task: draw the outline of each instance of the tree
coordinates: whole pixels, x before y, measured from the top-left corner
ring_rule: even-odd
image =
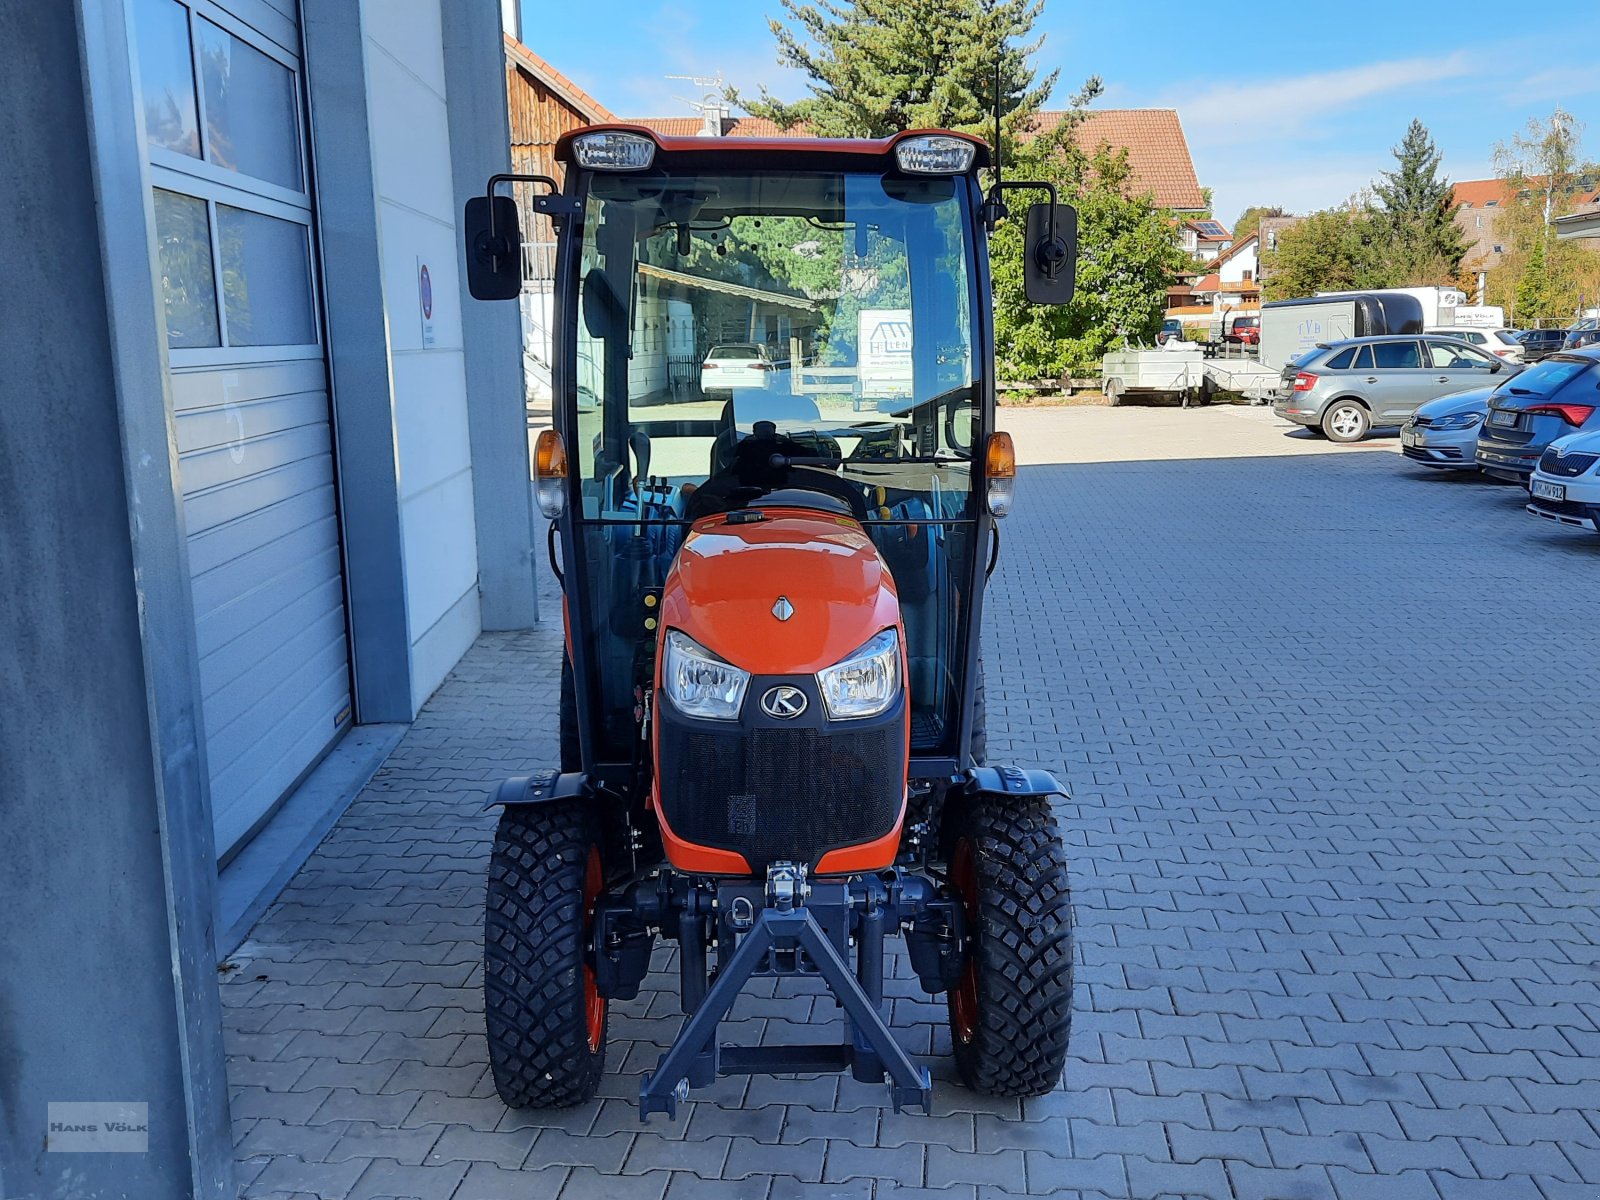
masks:
[[[1277,249],[1264,257],[1264,266],[1271,270],[1263,285],[1264,298],[1271,300],[1312,295],[1320,291],[1392,286],[1390,265],[1386,261],[1385,229],[1382,216],[1358,199],[1340,208],[1315,213],[1278,234]]]
[[[1456,277],[1466,250],[1466,242],[1454,219],[1457,210],[1450,181],[1439,174],[1440,155],[1426,127],[1414,117],[1400,145],[1392,149],[1398,168],[1385,172],[1373,188],[1379,211],[1379,226],[1393,283],[1402,286],[1446,285]]]
[[[1005,379],[1057,377],[1091,368],[1110,349],[1127,339],[1151,343],[1165,313],[1166,290],[1187,260],[1172,237],[1171,212],[1157,206],[1150,194],[1132,194],[1126,150],[1102,146],[1092,153],[1083,150],[1068,136],[1039,137],[1018,151],[1017,176],[1056,180],[1064,200],[1077,206],[1079,220],[1079,257],[1075,297],[1068,306],[1033,306],[1026,301],[1023,284],[1023,215],[1021,208],[992,235],[990,248],[995,302],[998,372]]]
[[[1495,162],[1506,193],[1495,218],[1495,239],[1506,248],[1498,266],[1489,272],[1488,301],[1508,308],[1508,317],[1520,324],[1563,321],[1573,316],[1582,298],[1594,298],[1600,279],[1600,253],[1556,237],[1550,223],[1568,212],[1600,173],[1600,168],[1584,158],[1581,145],[1582,125],[1558,106],[1549,118],[1530,120],[1524,131],[1495,146]]]
[[[913,128],[949,128],[989,136],[992,131],[997,56],[1008,139],[1036,113],[1056,82],[1058,71],[1038,79],[1029,61],[1043,39],[1028,40],[1043,7],[1043,0],[822,0],[812,4],[782,0],[786,19],[769,18],[781,63],[801,69],[811,95],[792,104],[776,99],[763,87],[759,99],[746,99],[730,88],[726,98],[755,116],[770,118],[785,129],[802,123],[819,136],[878,137]]]

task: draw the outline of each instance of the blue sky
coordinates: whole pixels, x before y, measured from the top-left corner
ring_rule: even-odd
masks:
[[[1558,20],[1521,21],[1516,8],[1483,0],[1345,0],[1338,4],[1265,3],[1207,6],[1169,3],[1048,0],[1039,27],[1046,40],[1035,61],[1040,70],[1062,69],[1056,99],[1063,99],[1089,74],[1100,73],[1107,88],[1097,107],[1171,106],[1181,115],[1201,183],[1214,188],[1218,217],[1230,222],[1250,203],[1277,203],[1299,212],[1338,203],[1393,163],[1389,152],[1414,115],[1427,124],[1444,154],[1444,170],[1453,180],[1491,176],[1494,144],[1560,104],[1587,125],[1585,149],[1600,159],[1600,77],[1592,35],[1562,36]],[[766,17],[781,12],[778,0],[523,0],[524,40],[621,116],[690,115],[686,102],[702,89],[670,75],[723,76],[745,91],[764,85],[787,99],[805,93],[799,73],[778,67]]]

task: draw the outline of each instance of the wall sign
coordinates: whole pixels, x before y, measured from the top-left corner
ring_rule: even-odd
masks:
[[[429,266],[422,256],[416,258],[421,326],[421,342],[424,349],[434,346],[436,338],[433,320],[434,310],[434,298],[432,281]]]

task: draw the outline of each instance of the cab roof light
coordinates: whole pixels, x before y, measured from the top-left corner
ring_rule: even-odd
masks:
[[[609,131],[577,135],[573,140],[572,149],[577,165],[586,169],[608,171],[643,171],[651,167],[656,149],[656,143],[646,135],[623,132]]]
[[[898,167],[903,172],[911,174],[936,175],[953,175],[965,173],[971,169],[976,155],[976,145],[967,139],[944,135],[932,134],[908,137],[897,141],[894,148]]]

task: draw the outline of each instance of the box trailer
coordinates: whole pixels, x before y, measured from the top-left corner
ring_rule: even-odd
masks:
[[[1425,324],[1423,305],[1410,288],[1368,292],[1348,293],[1267,302],[1262,306],[1260,362],[1278,372],[1290,361],[1315,347],[1346,338],[1422,332]]]

